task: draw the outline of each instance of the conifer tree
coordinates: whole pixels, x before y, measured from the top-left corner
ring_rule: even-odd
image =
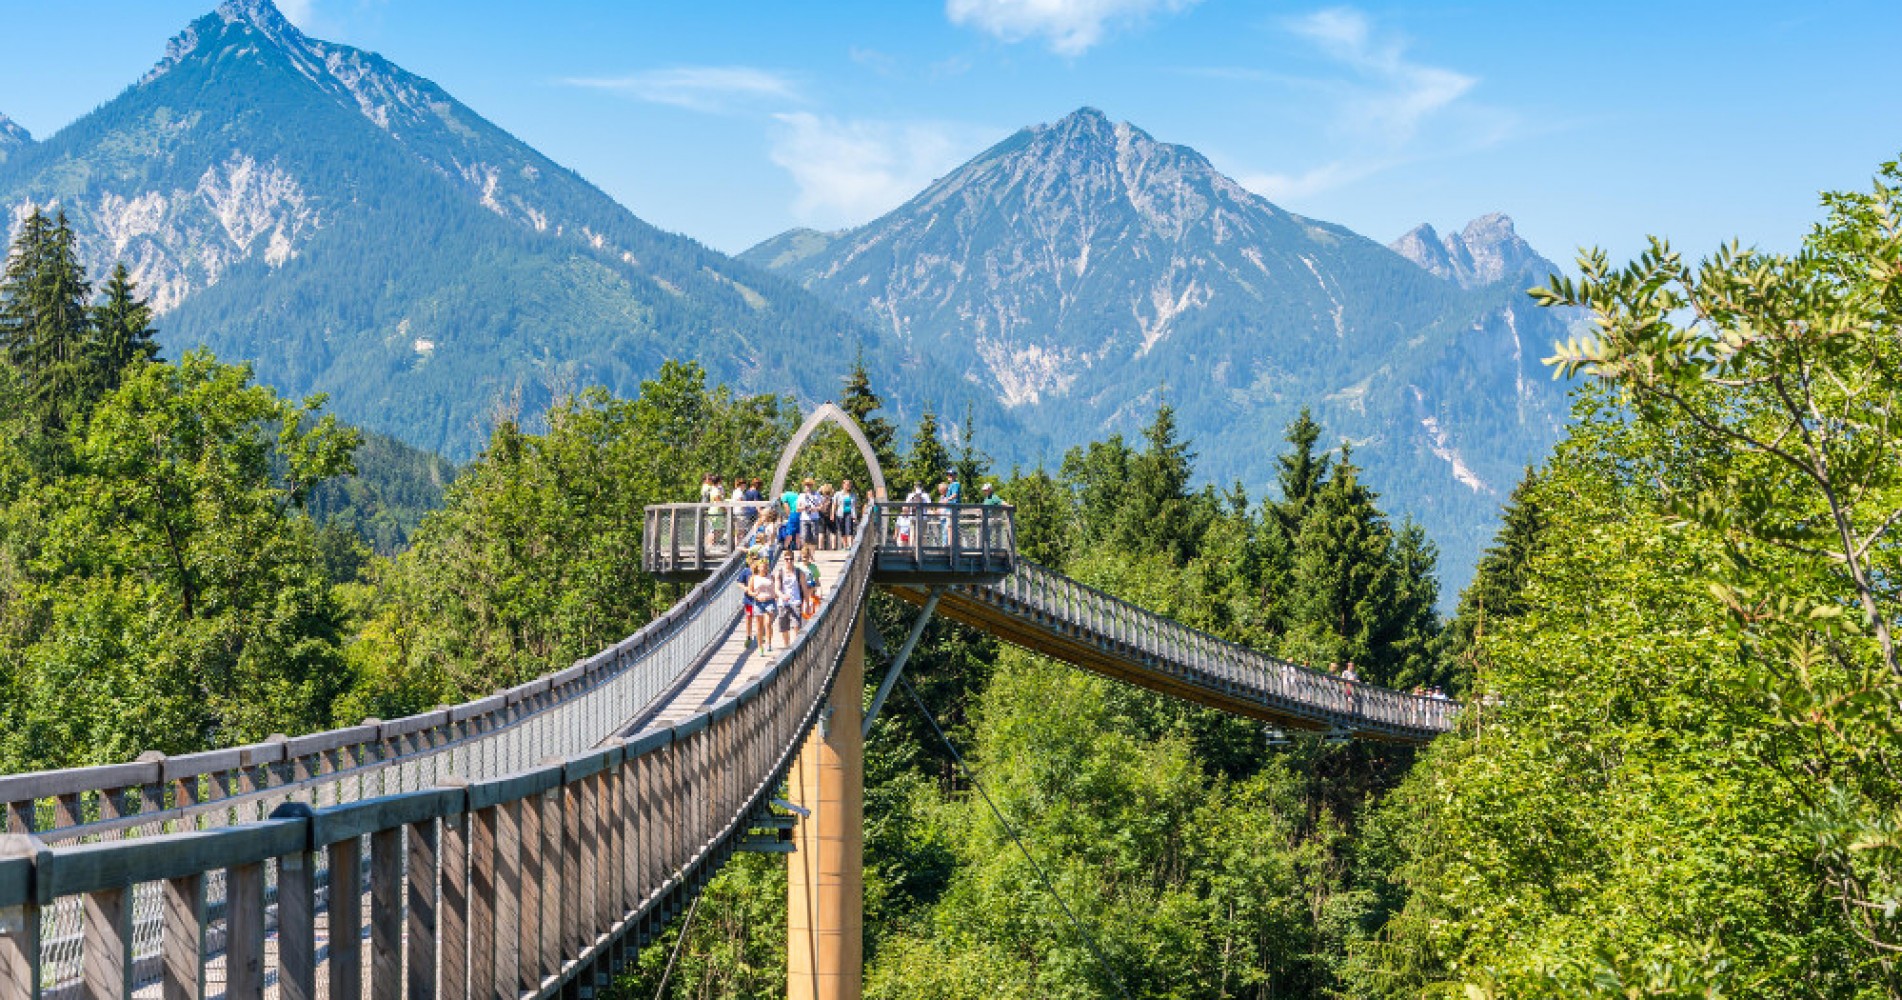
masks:
[[[102,395],[120,383],[124,369],[132,364],[154,360],[158,352],[149,304],[137,295],[137,288],[124,264],[117,263],[103,288],[104,300],[91,311],[90,364],[94,374],[98,394]]]
[[[963,499],[967,502],[976,502],[981,499],[977,494],[979,483],[987,464],[987,457],[975,445],[974,406],[967,400],[963,422],[960,429],[959,451],[953,465],[963,484]]]
[[[883,399],[873,391],[864,362],[862,347],[843,383],[840,407],[856,421],[866,436],[881,465],[887,468],[896,468],[899,463],[895,448],[896,428],[890,421],[880,416],[874,416],[884,405]]]
[[[1399,584],[1391,553],[1392,531],[1374,503],[1376,496],[1359,481],[1359,472],[1345,447],[1326,484],[1315,494],[1295,545],[1289,607],[1292,628],[1306,654],[1322,661],[1353,661],[1364,679],[1374,679],[1388,665],[1374,663]]]
[[[87,304],[91,292],[77,257],[74,235],[62,211],[51,224],[37,208],[29,216],[12,249],[0,288],[0,349],[18,371],[25,390],[27,407],[43,435],[57,436],[73,424],[87,398],[86,342],[90,325]]]
[[[1498,621],[1519,615],[1526,609],[1522,592],[1528,577],[1530,561],[1540,545],[1547,518],[1534,496],[1538,482],[1537,473],[1529,467],[1507,501],[1498,533],[1480,559],[1472,582],[1461,592],[1458,605],[1439,642],[1439,655],[1448,673],[1447,683],[1458,690],[1468,690],[1476,673],[1475,648],[1482,635]]]
[[[1314,421],[1308,408],[1304,406],[1298,416],[1285,430],[1284,439],[1292,448],[1277,458],[1281,500],[1270,509],[1286,541],[1291,543],[1299,536],[1303,519],[1314,496],[1326,480],[1331,459],[1325,452],[1317,456],[1314,449],[1322,430],[1321,425]]]
[[[1385,618],[1383,635],[1373,657],[1379,681],[1390,687],[1405,689],[1418,685],[1446,686],[1449,681],[1437,653],[1439,622],[1436,606],[1440,595],[1436,574],[1438,550],[1420,525],[1408,518],[1393,538],[1393,560],[1396,583],[1390,614]]]
[[[952,456],[941,440],[935,409],[926,405],[902,466],[903,483],[890,485],[896,499],[909,492],[912,487],[921,485],[928,491],[933,491],[938,483],[952,467]]]
[[[1180,438],[1173,408],[1166,402],[1159,405],[1152,422],[1142,431],[1146,447],[1131,459],[1127,508],[1119,520],[1122,546],[1133,551],[1153,548],[1167,553],[1179,566],[1194,555],[1214,507],[1213,498],[1207,505],[1197,505],[1189,488],[1195,456],[1188,441]]]

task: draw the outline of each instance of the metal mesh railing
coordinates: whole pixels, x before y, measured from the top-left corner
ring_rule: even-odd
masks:
[[[1014,573],[997,584],[960,587],[960,592],[1009,614],[1034,617],[1063,627],[1125,662],[1171,676],[1177,682],[1256,704],[1282,715],[1349,732],[1411,741],[1424,740],[1452,729],[1459,704],[1443,698],[1412,695],[1314,670],[1231,643],[1118,599],[1021,558]]]
[[[0,841],[0,1000],[52,995],[279,996],[297,1000],[370,996],[549,996],[597,989],[689,899],[734,850],[750,821],[781,782],[817,718],[857,626],[871,569],[870,548],[853,546],[833,594],[792,647],[768,670],[686,721],[487,780],[451,773],[430,787],[326,806],[281,805],[269,819],[208,829],[49,847]],[[70,900],[80,903],[78,968],[46,963],[41,914]],[[141,956],[132,902],[148,889],[163,899],[157,954]],[[213,900],[207,882],[218,872],[227,877],[223,899]],[[731,576],[720,573],[718,588],[731,593]]]
[[[0,778],[0,795],[13,803],[12,816],[49,847],[74,846],[210,830],[261,821],[288,801],[328,808],[431,788],[450,777],[477,782],[525,771],[548,759],[565,757],[598,745],[705,656],[733,626],[742,597],[732,582],[739,568],[734,560],[648,627],[609,649],[556,674],[469,704],[390,723],[376,723],[261,746],[279,758],[253,764],[235,750],[193,756],[209,767],[192,769],[193,758]],[[80,981],[84,917],[79,897],[65,897],[40,913],[41,968],[52,988]],[[158,958],[165,904],[160,884],[138,886],[127,899],[132,960],[136,969],[150,968]],[[210,937],[223,939],[227,889],[224,870],[214,868],[203,880]],[[173,779],[118,785],[136,767],[163,773],[169,765]],[[223,960],[215,955],[207,969],[208,987],[223,981]],[[320,858],[315,875],[320,886],[329,886],[328,863]],[[276,898],[275,875],[266,873],[266,899]]]

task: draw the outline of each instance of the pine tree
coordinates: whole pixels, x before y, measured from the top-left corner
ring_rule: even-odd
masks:
[[[1313,498],[1327,478],[1331,458],[1325,452],[1317,456],[1314,447],[1322,431],[1321,425],[1313,420],[1309,408],[1303,407],[1298,416],[1286,429],[1284,438],[1292,448],[1277,458],[1281,500],[1270,509],[1286,540],[1291,543],[1299,536],[1303,519]]]
[[[900,498],[914,486],[923,486],[928,492],[935,491],[936,486],[946,473],[952,470],[952,457],[941,439],[935,410],[927,405],[923,413],[902,466],[903,481],[890,487]]]
[[[895,448],[896,427],[887,419],[873,415],[883,407],[885,401],[873,391],[864,362],[862,346],[843,384],[840,407],[856,421],[866,436],[881,465],[886,468],[897,468],[899,463]]]
[[[98,394],[102,395],[117,386],[121,380],[124,369],[133,364],[154,360],[159,349],[151,323],[152,313],[148,303],[137,295],[137,288],[124,264],[119,262],[114,267],[103,290],[105,299],[91,310],[90,364]]]
[[[1541,544],[1546,518],[1535,495],[1539,480],[1534,470],[1529,467],[1509,498],[1503,514],[1501,527],[1478,563],[1473,581],[1462,591],[1453,619],[1449,622],[1438,644],[1439,659],[1445,666],[1447,685],[1457,690],[1468,690],[1476,673],[1476,646],[1493,622],[1521,614],[1525,609],[1523,594],[1531,560]]]
[[[1436,574],[1438,550],[1420,525],[1408,518],[1394,537],[1393,558],[1397,587],[1374,657],[1380,682],[1403,690],[1418,685],[1446,686],[1449,682],[1437,653],[1439,622],[1436,606],[1440,595]]]
[[[1198,504],[1189,489],[1195,455],[1189,442],[1180,438],[1173,407],[1166,402],[1159,405],[1152,423],[1142,431],[1146,447],[1131,460],[1127,509],[1119,519],[1119,543],[1130,551],[1160,550],[1181,566],[1194,556],[1216,505],[1211,494],[1208,504]]]
[[[963,499],[967,502],[976,502],[982,499],[978,496],[979,480],[984,476],[989,457],[976,448],[975,437],[974,406],[967,400],[963,422],[960,429],[959,451],[953,466],[957,472],[963,485]]]
[[[1353,661],[1364,679],[1376,679],[1389,665],[1375,661],[1399,585],[1391,550],[1393,536],[1385,518],[1374,504],[1375,495],[1363,485],[1346,447],[1325,485],[1315,493],[1295,545],[1288,609],[1292,634],[1298,638],[1297,646],[1308,656],[1325,661]]]
[[[0,350],[18,371],[25,390],[27,407],[43,435],[58,436],[75,423],[88,399],[88,371],[86,345],[91,321],[86,303],[91,291],[77,258],[74,235],[62,211],[51,225],[37,208],[29,216],[11,251],[4,278],[0,280]]]

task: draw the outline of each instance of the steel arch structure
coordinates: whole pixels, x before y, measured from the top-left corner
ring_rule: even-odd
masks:
[[[835,403],[827,402],[816,408],[799,427],[782,453],[773,477],[770,496],[779,496],[784,490],[793,462],[812,436],[824,424],[829,421],[844,431],[852,441],[866,463],[871,476],[874,493],[870,499],[877,501],[889,498],[881,466],[874,450],[856,421]]]

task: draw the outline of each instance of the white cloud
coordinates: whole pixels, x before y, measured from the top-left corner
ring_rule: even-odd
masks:
[[[1335,156],[1318,165],[1286,172],[1242,172],[1236,176],[1244,186],[1274,201],[1294,201],[1348,186],[1407,163],[1460,151],[1481,149],[1501,141],[1511,130],[1511,115],[1475,104],[1468,96],[1480,81],[1474,76],[1415,60],[1405,38],[1381,30],[1364,12],[1338,6],[1286,20],[1282,26],[1343,71],[1326,79],[1295,82],[1319,95],[1340,144]],[[1202,71],[1207,75],[1247,82],[1247,72],[1224,69]]]
[[[1287,21],[1288,29],[1352,71],[1358,79],[1349,89],[1345,124],[1391,141],[1404,142],[1412,138],[1423,121],[1466,95],[1478,82],[1477,78],[1448,69],[1422,64],[1408,58],[1405,40],[1395,37],[1379,38],[1366,14],[1350,8],[1330,8]]]
[[[1111,25],[1137,23],[1155,14],[1180,12],[1195,4],[1199,0],[946,0],[946,15],[954,25],[972,27],[1012,43],[1034,38],[1044,38],[1053,52],[1066,56],[1078,56],[1105,38]]]
[[[1368,161],[1335,161],[1293,174],[1273,173],[1243,173],[1236,175],[1236,180],[1244,187],[1272,201],[1283,202],[1296,200],[1343,186],[1372,175],[1390,166],[1388,162]]]
[[[780,126],[769,156],[792,176],[798,191],[792,210],[802,221],[825,229],[860,224],[897,207],[981,148],[987,133],[968,127],[930,123],[899,123],[836,119],[800,112],[775,115]]]
[[[759,68],[739,66],[687,66],[647,70],[611,78],[572,78],[562,81],[568,85],[619,93],[638,100],[706,112],[723,112],[736,104],[770,102],[782,104],[801,100],[798,88],[788,76]]]
[[[276,6],[282,15],[299,28],[309,30],[314,20],[317,0],[277,0]]]

